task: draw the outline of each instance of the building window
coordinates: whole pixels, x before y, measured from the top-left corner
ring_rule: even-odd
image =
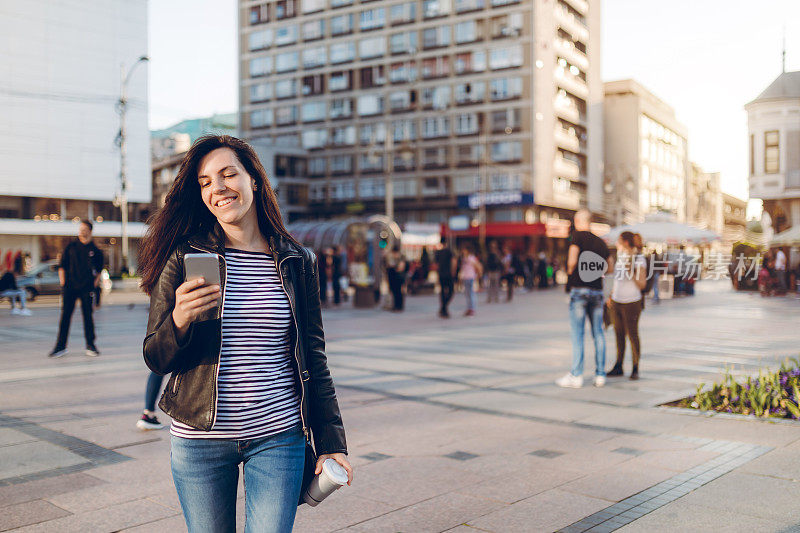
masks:
[[[294,17],[296,14],[296,7],[295,0],[280,0],[275,3],[275,16],[277,20]]]
[[[499,78],[491,80],[490,85],[490,94],[491,100],[496,101],[517,98],[521,96],[522,92],[522,79],[516,77],[514,78]]]
[[[272,56],[265,56],[267,57],[262,57],[251,59],[249,63],[249,69],[250,77],[257,77],[264,76],[272,72],[273,65]]]
[[[347,174],[352,173],[353,167],[353,156],[349,155],[339,155],[333,157],[330,159],[331,173],[334,174]]]
[[[497,17],[496,17],[491,20],[491,30],[493,38],[518,37],[522,31],[522,13],[514,13]]]
[[[395,195],[398,197],[411,197],[416,196],[417,192],[416,179],[404,179],[402,180],[396,180],[393,185]],[[414,168],[414,166],[410,166],[409,168]]]
[[[331,144],[335,146],[350,146],[355,145],[356,139],[356,131],[354,126],[336,127],[332,129]]]
[[[365,199],[378,197],[383,197],[385,194],[385,183],[383,179],[369,178],[363,178],[359,180],[359,197]]]
[[[492,0],[491,3],[492,6],[495,7],[506,5],[515,4],[520,2],[520,0]]]
[[[455,0],[455,9],[456,13],[463,13],[471,11],[482,10],[485,6],[484,0]]]
[[[331,99],[330,106],[330,118],[333,119],[348,118],[352,116],[353,109],[352,108],[352,100],[348,98]]]
[[[270,47],[273,41],[273,32],[270,28],[253,32],[248,35],[248,46],[250,51],[256,51],[266,49]]]
[[[492,143],[490,153],[492,160],[498,162],[507,162],[518,161],[522,159],[522,144],[518,141],[505,141],[501,142]]]
[[[273,109],[260,109],[250,112],[250,123],[251,127],[256,128],[271,126],[273,121]]]
[[[346,181],[336,181],[330,184],[330,197],[335,200],[351,200],[355,198],[355,186],[353,181],[348,180]]]
[[[519,131],[521,124],[521,118],[522,114],[520,109],[503,109],[505,110],[493,111],[491,115],[491,124],[492,132],[506,132]]]
[[[305,14],[317,12],[321,11],[325,9],[325,0],[302,0],[302,12]]]
[[[360,29],[364,31],[381,28],[385,25],[385,9],[381,7],[373,9],[365,10],[360,13]]]
[[[326,174],[326,161],[324,157],[317,157],[313,158],[310,158],[308,164],[308,169],[309,175],[314,176],[320,176]]]
[[[406,2],[408,3],[396,4],[390,8],[390,19],[392,25],[414,22],[416,19],[416,2]]]
[[[445,183],[443,179],[438,177],[427,177],[422,180],[423,185],[422,194],[426,196],[436,196],[446,194],[446,187]]]
[[[397,33],[390,36],[390,50],[392,54],[414,54],[417,50],[417,32],[414,31]]]
[[[357,108],[359,116],[368,116],[383,113],[383,100],[382,96],[375,94],[368,95],[359,95],[357,101]]]
[[[335,36],[352,33],[353,29],[354,18],[353,14],[348,14],[332,17],[330,22],[331,28],[331,35]]]
[[[423,17],[426,19],[444,16],[447,16],[451,10],[450,0],[423,0]]]
[[[269,21],[268,12],[268,4],[264,2],[263,4],[257,5],[250,8],[249,15],[249,21],[251,25],[255,25],[265,23]]]
[[[449,46],[450,42],[450,25],[438,26],[440,27],[428,28],[423,30],[423,49],[426,49]]]
[[[307,102],[302,104],[301,113],[303,122],[312,122],[324,120],[326,117],[326,103],[322,101],[320,102]]]
[[[455,92],[455,99],[457,104],[469,104],[483,102],[485,97],[485,92],[486,86],[485,82],[473,82],[469,83],[464,83],[456,85]]]
[[[304,41],[309,41],[316,40],[320,39],[324,37],[325,29],[325,24],[324,20],[320,19],[315,21],[305,22],[302,27]]]
[[[422,119],[421,135],[423,139],[428,139],[449,136],[450,128],[449,117],[427,117]]]
[[[779,137],[779,131],[774,130],[765,132],[764,137],[764,169],[766,174],[774,174],[780,172],[780,160]]]
[[[500,48],[491,50],[489,56],[489,66],[491,70],[496,70],[521,66],[523,61],[523,52],[521,46],[511,46],[513,47]]]
[[[314,149],[323,148],[327,143],[328,134],[327,129],[318,129],[304,130],[302,133],[302,147],[306,149]]]
[[[754,134],[750,134],[750,174],[751,176],[755,174],[755,138]]]
[[[273,94],[272,87],[272,83],[258,83],[250,86],[250,103],[261,102],[266,101],[271,99]]]
[[[277,99],[295,97],[297,92],[297,84],[296,80],[292,78],[293,79],[286,79],[275,82],[275,94]]]
[[[385,124],[381,122],[382,123],[368,124],[361,126],[360,130],[359,141],[363,145],[381,144],[385,142],[386,136],[386,129]]]
[[[308,76],[302,78],[302,92],[303,96],[310,96],[323,94],[325,90],[325,77],[321,73],[316,75]]]
[[[390,68],[390,79],[391,83],[399,83],[412,82],[417,79],[417,69],[415,61],[408,61],[410,62],[396,63],[392,64]]]
[[[331,8],[335,8],[347,6],[354,4],[354,0],[331,0]]]
[[[456,54],[455,59],[455,68],[456,74],[465,74],[469,73],[482,72],[486,70],[486,56],[484,51],[477,51],[475,52],[471,52]]]
[[[414,105],[416,102],[416,92],[413,90],[405,90],[401,91],[392,92],[389,99],[390,103],[390,111],[407,111],[413,109]]]
[[[482,160],[483,145],[479,144],[471,144],[458,146],[456,151],[458,166],[472,166],[478,164]]]
[[[471,135],[479,133],[480,127],[480,115],[477,113],[463,113],[455,116],[455,125],[454,127],[456,135]]]
[[[450,72],[448,57],[446,56],[440,56],[442,57],[425,58],[422,62],[422,77],[425,79],[435,78],[448,76]]]
[[[381,172],[384,168],[384,158],[383,154],[368,153],[359,155],[359,167],[362,173],[365,172]]]
[[[329,84],[329,90],[333,92],[337,91],[348,90],[352,87],[352,71],[341,71],[337,72],[330,73]]]
[[[482,188],[480,175],[467,175],[454,178],[454,189],[457,194],[465,194],[480,191]],[[461,162],[461,150],[459,150],[459,158]]]
[[[281,125],[294,124],[297,120],[297,106],[292,105],[290,106],[280,106],[275,109],[275,118],[276,124]]]
[[[383,86],[386,82],[383,65],[378,66],[368,67],[360,69],[360,76],[361,88],[364,89]]]
[[[298,25],[290,25],[277,28],[275,31],[275,44],[278,46],[290,45],[296,43],[298,39]]]
[[[423,108],[430,109],[438,109],[442,110],[449,107],[451,98],[450,95],[450,86],[440,86],[438,87],[427,87],[422,90],[421,101]]]
[[[291,52],[285,52],[276,56],[276,72],[285,72],[298,70],[299,64],[298,52],[295,51]]]
[[[359,57],[362,59],[367,59],[381,57],[386,54],[386,38],[383,36],[380,37],[376,37],[361,39],[359,43]]]
[[[310,48],[303,51],[303,65],[306,69],[319,67],[324,65],[326,62],[326,49],[323,45],[319,47]]]
[[[428,147],[423,150],[423,154],[422,163],[425,168],[441,168],[447,166],[447,149],[444,147]]]
[[[330,59],[331,63],[335,64],[353,61],[355,57],[355,42],[345,42],[343,43],[337,43],[330,46]]]
[[[455,25],[455,42],[458,44],[469,43],[474,42],[482,38],[479,31],[478,21],[472,20],[470,21],[460,22]]]
[[[416,123],[411,120],[399,120],[391,122],[393,141],[397,142],[408,141],[416,140]]]

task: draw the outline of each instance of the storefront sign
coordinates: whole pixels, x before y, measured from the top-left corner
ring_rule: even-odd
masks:
[[[518,191],[499,191],[487,193],[476,193],[469,195],[458,195],[458,201],[459,207],[473,209],[477,209],[484,205],[503,205],[507,206],[518,205],[534,205],[534,194]]]

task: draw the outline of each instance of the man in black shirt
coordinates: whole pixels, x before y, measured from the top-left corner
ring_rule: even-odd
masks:
[[[78,239],[69,243],[62,254],[59,270],[59,276],[62,289],[62,308],[57,343],[49,357],[60,357],[66,353],[67,340],[72,316],[76,300],[80,298],[84,327],[84,332],[86,343],[86,355],[98,357],[99,353],[95,345],[95,334],[92,313],[92,293],[100,280],[100,275],[103,265],[103,253],[92,243],[92,224],[87,221],[82,221],[79,229]]]
[[[435,253],[435,257],[438,273],[440,288],[440,298],[441,304],[439,314],[440,318],[449,318],[448,306],[453,296],[457,261],[454,253],[447,245],[447,240],[444,236],[440,239],[443,247]]]
[[[605,363],[605,340],[603,328],[603,307],[604,303],[603,284],[603,277],[608,270],[609,250],[604,241],[589,231],[591,216],[589,210],[581,209],[574,216],[575,229],[569,249],[567,266],[568,280],[566,288],[570,295],[570,316],[573,353],[571,372],[555,382],[562,387],[580,388],[583,384],[584,340],[585,319],[589,318],[595,349],[596,372],[594,382],[595,386],[602,387],[606,382]]]

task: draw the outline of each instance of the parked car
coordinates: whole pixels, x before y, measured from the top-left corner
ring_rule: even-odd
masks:
[[[33,300],[40,294],[61,294],[61,288],[58,273],[58,261],[52,260],[34,266],[28,273],[17,278],[17,286],[21,289],[25,289],[27,293],[28,299]]]

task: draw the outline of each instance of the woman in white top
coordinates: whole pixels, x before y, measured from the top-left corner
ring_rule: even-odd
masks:
[[[630,379],[634,380],[638,379],[638,368],[640,356],[640,343],[638,329],[639,318],[642,310],[642,291],[646,284],[646,262],[636,246],[636,235],[627,231],[621,234],[616,244],[617,252],[613,289],[608,302],[616,335],[617,355],[616,362],[612,370],[608,372],[608,376],[623,376],[623,363],[625,351],[625,337],[629,339],[631,346],[633,365]]]

